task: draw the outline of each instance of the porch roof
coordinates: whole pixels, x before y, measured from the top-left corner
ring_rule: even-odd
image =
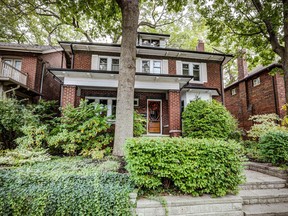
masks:
[[[62,81],[64,85],[88,86],[93,87],[101,87],[118,88],[118,83],[119,71],[110,71],[88,70],[76,70],[68,69],[50,68],[49,71],[56,77]],[[191,80],[193,76],[176,75],[162,74],[140,73],[136,73],[135,80],[135,89],[144,89],[167,90],[179,90]]]
[[[170,48],[141,46],[136,46],[137,51],[137,55],[141,55],[158,56],[170,58],[187,58],[208,61],[216,61],[223,62],[223,65],[230,61],[234,56],[230,54],[216,53],[207,52],[190,50]],[[67,53],[72,54],[76,50],[82,51],[101,52],[116,53],[120,54],[120,50],[121,46],[120,44],[94,43],[80,42],[76,42],[60,41],[59,44]]]

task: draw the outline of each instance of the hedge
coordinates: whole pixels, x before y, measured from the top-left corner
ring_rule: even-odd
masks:
[[[282,131],[272,131],[267,133],[260,137],[259,145],[260,155],[263,161],[272,163],[278,165],[288,165],[288,132]]]
[[[134,187],[127,174],[122,174],[111,172],[99,172],[96,167],[92,162],[85,163],[82,161],[76,162],[70,161],[62,163],[58,162],[43,163],[10,170],[0,170],[0,215],[33,215],[37,216],[44,215],[121,215],[131,215],[130,210],[131,206],[129,194],[134,188]]]
[[[193,195],[211,194],[218,196],[223,196],[230,192],[233,193],[237,192],[238,185],[243,182],[242,166],[243,156],[240,145],[233,141],[229,141],[206,139],[176,138],[135,138],[127,140],[125,148],[125,158],[127,163],[127,167],[132,179],[140,189],[140,191],[154,190],[159,191],[169,191],[174,190]]]

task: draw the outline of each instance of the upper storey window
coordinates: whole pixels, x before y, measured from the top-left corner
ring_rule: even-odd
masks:
[[[145,46],[159,47],[160,45],[160,40],[152,39],[142,39],[142,45]]]
[[[142,72],[147,73],[153,73],[160,74],[162,70],[162,61],[158,60],[142,60]]]
[[[93,55],[92,58],[92,65],[91,69],[94,70],[112,71],[119,71],[119,57],[103,56]]]
[[[182,75],[189,75],[194,76],[193,80],[195,81],[199,81],[201,80],[200,69],[200,64],[198,63],[182,63]]]

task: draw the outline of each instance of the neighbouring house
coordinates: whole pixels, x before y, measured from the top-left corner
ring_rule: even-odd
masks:
[[[166,34],[157,34],[138,32],[136,70],[135,93],[134,106],[137,111],[147,118],[147,135],[164,135],[179,136],[181,133],[181,112],[189,102],[198,98],[209,100],[213,98],[219,101],[223,101],[223,95],[224,89],[222,80],[222,66],[228,62],[233,56],[224,54],[205,52],[203,42],[199,41],[196,51],[169,48],[165,46],[170,36]],[[59,43],[65,52],[67,68],[50,68],[49,71],[62,81],[61,105],[64,106],[70,104],[77,106],[82,99],[107,105],[108,109],[107,115],[115,115],[119,68],[120,44],[87,43],[81,42],[69,42],[63,41]]]
[[[249,117],[253,115],[275,113],[281,117],[285,116],[285,112],[281,108],[285,103],[285,99],[284,80],[283,76],[278,73],[272,77],[269,73],[272,69],[277,68],[281,69],[282,68],[281,64],[275,63],[269,65],[265,67],[260,66],[248,73],[247,63],[245,59],[245,52],[243,52],[243,55],[239,56],[237,60],[238,68],[238,81],[231,84],[225,88],[225,105],[228,110],[237,118],[239,123],[239,127],[247,131],[253,125],[252,121],[249,121]]]
[[[49,67],[61,67],[65,64],[63,51],[61,47],[44,46],[9,43],[0,43],[0,98],[13,96],[19,99],[28,99],[32,102],[36,101],[40,98],[47,100],[59,100],[60,96],[60,84],[47,69]]]

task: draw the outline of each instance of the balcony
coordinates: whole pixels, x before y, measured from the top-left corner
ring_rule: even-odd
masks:
[[[7,63],[6,64],[3,60],[1,61],[0,59],[0,81],[2,77],[3,78],[7,78],[17,82],[21,84],[26,86],[27,85],[28,75],[29,74],[25,73],[22,72],[18,69]]]

